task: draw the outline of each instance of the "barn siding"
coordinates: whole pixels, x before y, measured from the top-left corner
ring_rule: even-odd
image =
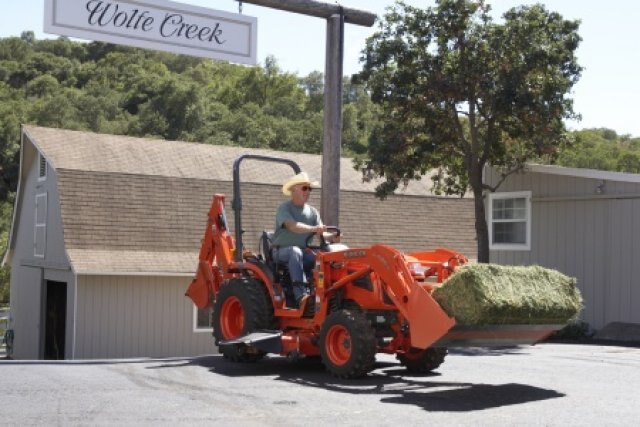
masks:
[[[606,180],[603,195],[596,194],[596,188],[602,181],[597,179],[538,173],[527,173],[508,178],[499,189],[500,192],[532,190],[532,239],[530,251],[491,251],[491,261],[501,264],[522,265],[537,264],[556,269],[577,279],[585,301],[585,308],[581,318],[598,330],[609,322],[618,321],[640,323],[640,265],[637,261],[640,256],[640,245],[636,243],[640,237],[640,184]],[[494,171],[487,169],[487,183],[496,182],[497,176]]]
[[[77,359],[148,357],[167,357],[190,356],[215,352],[211,333],[193,332],[193,303],[183,295],[190,280],[186,278],[179,278],[139,276],[78,276],[77,341],[75,354]]]
[[[20,269],[21,286],[12,286],[11,299],[12,326],[15,333],[13,353],[13,357],[17,359],[35,359],[40,358],[41,327],[40,318],[41,314],[42,288],[41,284],[42,282],[41,270],[37,268],[25,268]]]
[[[43,339],[45,320],[43,311],[44,303],[44,280],[56,280],[67,282],[67,307],[72,307],[69,303],[72,299],[71,282],[73,278],[65,255],[56,176],[55,170],[47,163],[47,180],[38,182],[39,162],[39,153],[30,143],[24,143],[22,149],[20,189],[17,196],[16,219],[12,232],[15,243],[11,259],[11,274],[10,287],[11,327],[15,333],[13,357],[17,359],[36,359],[43,356]],[[46,244],[43,258],[34,256],[34,240],[35,200],[36,194],[47,194],[46,229]],[[68,308],[67,315],[66,354],[70,354],[72,311]]]

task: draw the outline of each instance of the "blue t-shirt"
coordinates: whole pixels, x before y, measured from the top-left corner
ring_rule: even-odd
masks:
[[[307,204],[301,207],[295,205],[290,200],[281,204],[277,210],[276,217],[275,232],[273,242],[274,245],[281,247],[297,246],[303,248],[306,246],[306,240],[311,233],[295,233],[288,230],[284,227],[285,221],[290,220],[312,226],[321,225],[320,215],[315,208]]]

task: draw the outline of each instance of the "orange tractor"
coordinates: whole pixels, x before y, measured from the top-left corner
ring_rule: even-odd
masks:
[[[401,364],[411,371],[428,372],[437,368],[444,360],[448,347],[465,346],[530,344],[546,337],[555,329],[546,325],[456,326],[455,319],[446,314],[431,295],[432,290],[443,282],[458,266],[467,262],[465,257],[451,250],[443,249],[405,254],[389,246],[380,244],[364,248],[341,248],[332,251],[323,241],[313,247],[319,249],[313,274],[312,294],[300,308],[292,304],[289,297],[291,285],[285,266],[275,264],[271,258],[269,234],[264,232],[262,242],[263,250],[258,254],[245,250],[242,245],[240,163],[246,159],[283,163],[291,166],[295,174],[300,172],[299,166],[291,160],[257,155],[243,155],[235,161],[233,168],[235,239],[230,235],[224,207],[225,195],[215,194],[210,208],[196,275],[186,293],[199,309],[212,307],[213,336],[216,344],[225,358],[235,362],[255,362],[268,353],[294,357],[319,356],[329,372],[338,377],[351,378],[363,376],[373,369],[376,353],[396,354]]]

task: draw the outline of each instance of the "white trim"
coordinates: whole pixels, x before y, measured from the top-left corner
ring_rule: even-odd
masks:
[[[176,277],[191,277],[195,276],[195,271],[191,273],[187,272],[157,272],[152,271],[148,272],[135,272],[99,270],[75,270],[75,275],[82,275],[86,276],[90,275],[119,276],[143,276]]]
[[[531,201],[532,191],[520,191],[518,192],[509,192],[489,193],[487,211],[487,222],[489,234],[489,250],[495,250],[520,251],[527,251],[531,249]],[[514,199],[517,198],[524,198],[526,205],[526,229],[525,244],[507,244],[503,243],[497,244],[493,244],[493,226],[494,222],[493,217],[493,200],[500,199]]]
[[[74,360],[76,359],[77,332],[77,323],[78,293],[78,278],[75,274],[73,275],[74,285],[73,283],[74,289],[73,314],[73,335],[72,340],[73,340],[71,352],[71,359]]]
[[[635,183],[640,183],[640,174],[635,174],[620,172],[616,172],[579,168],[572,168],[549,165],[527,164],[525,168],[525,172],[530,172],[555,175],[568,176],[583,178]]]
[[[21,125],[20,146],[20,155],[18,179],[17,187],[13,206],[11,222],[5,252],[2,261],[2,266],[6,265],[6,263],[12,261],[12,251],[14,236],[14,230],[16,223],[16,214],[20,206],[21,200],[20,193],[21,195],[23,184],[23,176],[22,178],[25,152],[24,147],[25,134],[24,125]]]
[[[46,253],[46,249],[47,217],[47,211],[48,207],[47,198],[47,193],[46,192],[42,193],[35,194],[34,222],[34,257],[40,258],[44,258]],[[44,232],[43,253],[37,253],[37,232],[39,228],[43,228]],[[38,198],[44,197],[44,217],[42,220],[45,222],[38,222]]]
[[[199,309],[194,305],[192,305],[193,309],[193,315],[192,332],[195,333],[209,333],[213,332],[213,328],[211,327],[204,328],[202,327],[198,327],[197,322],[197,314]]]

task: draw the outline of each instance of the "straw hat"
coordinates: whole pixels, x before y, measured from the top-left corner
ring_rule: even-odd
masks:
[[[283,194],[288,196],[291,195],[291,190],[293,186],[300,184],[308,184],[312,187],[318,187],[319,183],[316,181],[311,181],[311,180],[306,172],[300,172],[300,173],[292,177],[286,182],[283,184],[282,189]]]

